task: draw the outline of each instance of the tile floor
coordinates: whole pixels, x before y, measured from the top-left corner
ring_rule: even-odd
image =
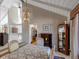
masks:
[[[64,57],[66,59],[71,59],[70,56],[67,56],[59,52],[54,52],[54,56]],[[1,58],[0,57],[0,59],[1,59]],[[52,59],[53,59],[53,58],[52,57]]]

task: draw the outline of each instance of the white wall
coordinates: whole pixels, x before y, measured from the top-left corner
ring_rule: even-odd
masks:
[[[8,15],[9,14],[5,15],[5,17],[1,20],[0,21],[0,26],[3,25],[9,24],[8,23]]]
[[[66,18],[61,16],[47,11],[36,7],[34,6],[29,6],[31,9],[30,8],[31,12],[31,17],[30,24],[33,24],[37,25],[37,29],[38,33],[45,33],[45,31],[43,31],[43,24],[50,24],[50,31],[46,32],[48,33],[52,33],[52,45],[56,45],[57,48],[57,26],[60,24],[64,23],[64,20],[66,20]]]
[[[21,44],[21,42],[28,43],[29,43],[29,22],[28,21],[24,22],[22,16],[22,12],[25,10],[22,10],[26,8],[25,7],[23,4],[22,8],[24,8],[20,11],[18,8],[19,7],[13,7],[9,9],[9,23],[10,31],[9,29],[10,33],[9,38],[10,42],[12,40],[18,40]],[[22,39],[18,39],[20,38],[18,37],[18,33],[14,33],[16,34],[11,33],[12,28],[10,27],[12,26],[16,27],[17,25],[21,25],[22,29],[20,32],[22,31],[22,33],[19,33],[20,34],[22,34]],[[19,31],[21,29],[20,27]],[[20,13],[21,12],[21,15]]]
[[[78,40],[79,36],[78,38],[79,32],[78,34],[79,29],[78,31],[79,24],[78,15],[76,15],[75,19],[72,21],[71,30],[72,28],[71,32],[72,30],[71,39],[72,41],[71,46],[72,50],[71,48],[72,54],[71,53],[72,57],[70,58],[74,59],[78,59]]]
[[[14,40],[19,40],[17,41],[22,42],[22,39],[19,39],[19,34],[22,34],[22,20],[20,12],[20,9],[17,7],[13,7],[9,9],[8,14],[8,20],[9,32],[9,41]],[[12,33],[12,27],[18,28],[17,29],[17,33]]]
[[[19,14],[20,12],[18,7],[13,7],[9,9],[9,24],[22,24],[21,17],[20,19],[21,16]]]

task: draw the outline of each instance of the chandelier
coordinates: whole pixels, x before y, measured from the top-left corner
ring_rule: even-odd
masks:
[[[23,20],[24,22],[29,21],[30,16],[30,12],[28,7],[27,4],[27,0],[26,1],[25,3],[23,0],[20,1],[23,3]]]
[[[30,15],[29,9],[26,7],[25,9],[24,7],[23,14],[23,20],[25,21],[29,21]]]

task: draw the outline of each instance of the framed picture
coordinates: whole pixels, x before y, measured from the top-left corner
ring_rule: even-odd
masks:
[[[12,27],[12,33],[18,33],[18,28],[14,27]]]
[[[49,31],[50,29],[50,25],[48,24],[43,24],[43,31]]]

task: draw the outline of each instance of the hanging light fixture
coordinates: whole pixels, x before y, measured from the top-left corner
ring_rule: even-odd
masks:
[[[24,0],[21,0],[21,2],[22,2],[24,7],[23,10],[23,20],[24,22],[29,21],[30,16],[30,12],[28,7],[27,4],[27,0],[26,1],[25,3]]]

